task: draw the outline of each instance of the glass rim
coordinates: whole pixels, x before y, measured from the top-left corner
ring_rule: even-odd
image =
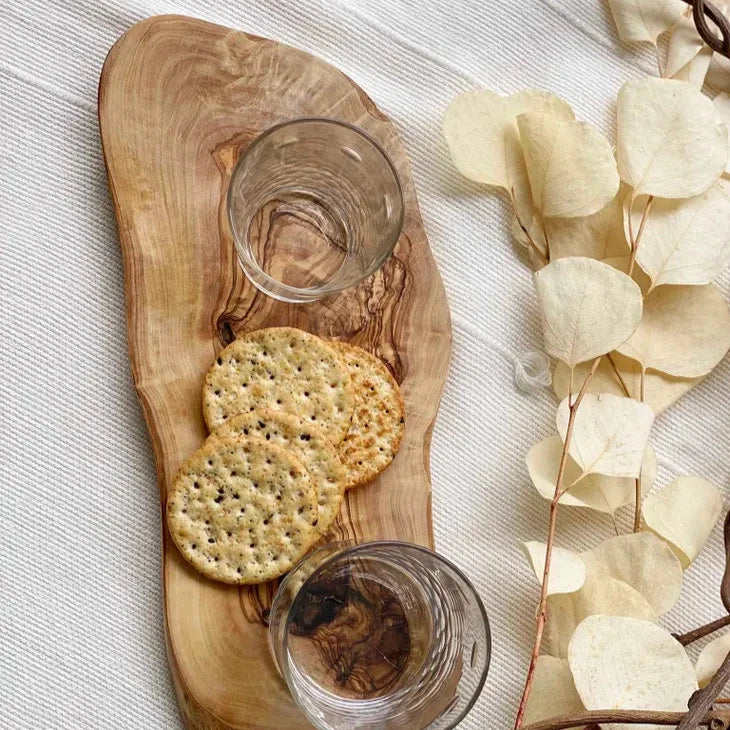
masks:
[[[405,200],[399,174],[390,156],[379,142],[361,128],[347,121],[323,116],[302,116],[281,121],[265,129],[253,139],[240,155],[231,173],[226,194],[226,216],[236,252],[239,257],[245,256],[247,265],[255,270],[258,281],[254,281],[244,269],[244,274],[254,286],[268,295],[291,302],[309,302],[344,290],[356,286],[377,271],[391,255],[401,235],[405,218]],[[384,250],[371,264],[358,279],[349,283],[330,285],[326,284],[307,287],[297,287],[284,283],[264,271],[254,257],[247,254],[245,245],[239,238],[233,219],[233,182],[241,172],[246,158],[268,137],[284,128],[297,126],[306,123],[321,123],[344,128],[362,138],[372,147],[385,162],[395,183],[398,205],[398,215],[395,228],[397,235],[392,236]],[[279,290],[283,295],[273,295],[271,290]]]
[[[297,595],[312,581],[317,578],[336,560],[374,548],[405,548],[417,551],[434,558],[443,565],[453,571],[463,583],[474,598],[478,607],[480,618],[485,631],[486,653],[484,665],[472,695],[460,714],[452,720],[447,730],[453,729],[467,716],[480,696],[486,681],[491,663],[492,645],[491,629],[486,609],[476,588],[465,572],[450,560],[428,547],[406,541],[394,540],[373,540],[375,541],[360,542],[344,548],[323,561],[302,584]],[[289,579],[296,569],[319,551],[340,544],[346,545],[354,540],[344,540],[327,543],[305,556],[295,565],[280,584],[272,602],[272,612]],[[282,641],[283,655],[287,657],[289,630],[291,620],[291,605],[284,621]],[[294,699],[299,703],[290,684],[291,674],[288,663],[279,668]],[[357,701],[368,704],[375,704],[382,701],[382,697]],[[292,598],[292,607],[296,598]]]

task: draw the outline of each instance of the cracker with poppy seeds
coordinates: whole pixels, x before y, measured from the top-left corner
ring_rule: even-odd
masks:
[[[388,368],[380,359],[359,347],[348,343],[332,341],[331,345],[342,355],[350,372],[355,393],[356,402],[350,427],[343,441],[338,447],[338,453],[349,474],[348,488],[363,484],[374,478],[390,464],[398,450],[404,433],[405,419],[404,401],[398,385]]]
[[[314,525],[317,506],[313,482],[304,466],[290,451],[259,438],[221,437],[212,436],[181,467],[170,488],[167,501],[167,524],[173,540],[184,557],[200,572],[210,578],[227,583],[238,584],[260,583],[278,577],[293,567],[319,537]]]
[[[238,413],[252,412],[258,408],[267,408],[293,413],[321,428],[327,438],[335,445],[340,443],[349,429],[354,403],[353,389],[349,371],[342,358],[330,345],[312,334],[290,327],[258,329],[241,336],[220,352],[205,378],[202,395],[204,415],[208,427],[211,432]]]
[[[325,436],[321,428],[294,414],[268,409],[259,409],[252,412],[237,415],[229,419],[213,433],[219,437],[244,436],[255,436],[285,448],[296,456],[307,470],[314,483],[317,503],[317,531],[321,536],[326,533],[339,512],[347,479],[347,473],[335,448]]]

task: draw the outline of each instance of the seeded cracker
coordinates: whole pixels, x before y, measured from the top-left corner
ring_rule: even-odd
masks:
[[[203,388],[203,411],[208,428],[212,431],[234,415],[265,408],[293,413],[320,427],[328,439],[335,445],[340,443],[349,428],[354,403],[352,385],[348,369],[338,353],[318,337],[297,329],[284,327],[256,330],[237,339],[221,352],[206,376]]]
[[[398,451],[404,430],[404,402],[398,385],[385,364],[381,360],[359,347],[343,342],[330,342],[332,346],[343,356],[351,375],[355,393],[356,403],[351,425],[346,437],[337,449],[350,478],[347,488],[364,484],[372,479],[389,465]]]
[[[280,446],[291,452],[305,467],[313,481],[317,500],[318,510],[316,530],[321,535],[325,534],[339,512],[347,479],[347,474],[335,448],[324,435],[320,428],[293,414],[265,409],[238,415],[229,419],[215,431],[215,437],[255,436]]]
[[[278,577],[293,567],[319,536],[312,524],[316,515],[316,503],[313,483],[302,463],[280,446],[255,438],[222,438],[213,436],[182,466],[171,487],[167,503],[167,522],[172,537],[182,554],[195,568],[208,577],[228,583],[246,584],[263,582]]]

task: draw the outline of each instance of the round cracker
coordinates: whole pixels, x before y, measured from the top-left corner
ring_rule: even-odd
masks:
[[[181,553],[195,568],[208,577],[228,583],[242,584],[257,583],[276,578],[292,568],[319,537],[312,524],[317,513],[314,487],[308,472],[295,456],[281,447],[258,438],[227,438],[211,437],[180,469],[169,491],[167,503],[167,523],[172,537]]]
[[[347,474],[335,448],[325,436],[320,428],[293,414],[267,409],[259,409],[253,412],[240,414],[229,419],[213,433],[217,436],[224,437],[253,435],[280,446],[294,454],[307,470],[314,483],[318,510],[316,529],[320,535],[325,534],[340,510],[347,479]]]
[[[332,444],[339,444],[348,431],[354,405],[354,394],[348,369],[340,355],[320,338],[298,329],[284,327],[262,329],[250,332],[234,341],[221,351],[206,376],[203,391],[203,411],[208,428],[212,431],[236,414],[267,408],[293,413],[320,427]]]
[[[377,357],[357,346],[347,343],[334,341],[330,343],[343,357],[351,374],[356,400],[351,426],[343,441],[338,447],[338,453],[350,477],[347,488],[358,486],[371,480],[386,468],[392,461],[400,446],[404,430],[405,416],[404,402],[398,385],[386,365]]]

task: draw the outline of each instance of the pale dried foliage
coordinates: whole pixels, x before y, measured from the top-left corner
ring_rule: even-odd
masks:
[[[716,69],[730,64],[704,46],[680,0],[609,0],[622,40],[655,44],[663,32],[669,37],[663,77],[628,81],[618,93],[616,149],[596,128],[576,119],[567,102],[545,92],[527,91],[505,97],[487,90],[458,96],[446,112],[444,131],[455,166],[473,181],[504,189],[513,209],[512,236],[529,251],[547,353],[555,359],[553,386],[559,398],[555,433],[534,444],[527,455],[527,469],[538,495],[551,503],[547,540],[521,543],[541,590],[535,644],[516,726],[588,708],[683,711],[698,682],[706,683],[730,650],[730,634],[707,646],[694,670],[683,647],[655,622],[679,600],[685,570],[698,555],[718,521],[724,503],[718,489],[701,477],[684,476],[653,492],[657,457],[648,442],[654,419],[710,373],[730,349],[730,308],[712,282],[730,265],[730,199],[728,125],[730,121],[730,95],[721,92],[713,102],[699,90],[705,80],[717,77]],[[634,510],[634,532],[608,537],[583,554],[554,544],[557,512],[576,507],[613,516],[627,506]]]

